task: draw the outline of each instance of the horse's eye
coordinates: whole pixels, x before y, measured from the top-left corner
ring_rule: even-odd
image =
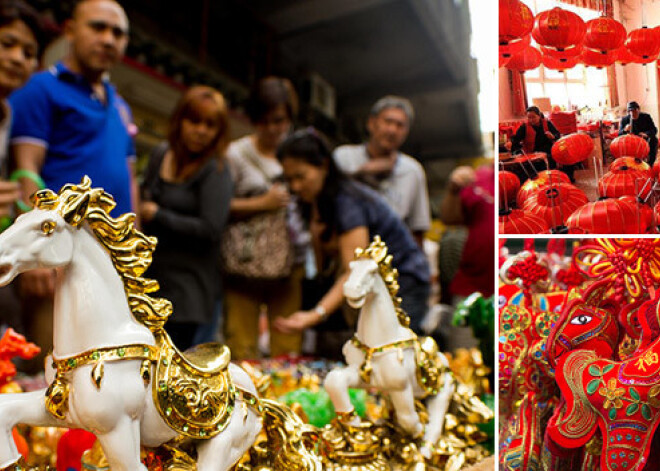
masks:
[[[590,322],[591,322],[592,318],[591,316],[585,315],[580,315],[575,318],[571,320],[571,324],[578,325],[584,325]]]
[[[43,234],[47,235],[51,235],[54,231],[56,227],[56,223],[55,222],[51,220],[46,220],[48,221],[44,221],[41,225],[41,230]]]

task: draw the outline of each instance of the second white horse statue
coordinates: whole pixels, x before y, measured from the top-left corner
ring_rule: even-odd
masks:
[[[359,417],[352,417],[353,409],[348,392],[349,388],[375,387],[389,396],[395,411],[397,423],[415,439],[422,439],[421,453],[427,458],[431,456],[433,447],[441,437],[446,413],[455,389],[454,381],[446,357],[438,351],[435,342],[429,338],[420,341],[408,326],[408,318],[399,306],[397,272],[391,265],[392,256],[387,254],[387,248],[377,235],[367,250],[357,249],[355,260],[350,263],[350,275],[344,285],[344,295],[349,306],[360,310],[355,337],[345,344],[343,352],[348,366],[333,370],[326,378],[324,385],[340,418],[354,425],[359,423]],[[415,399],[426,399],[429,420],[425,428],[415,407]]]

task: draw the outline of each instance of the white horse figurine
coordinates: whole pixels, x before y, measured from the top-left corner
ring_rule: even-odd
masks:
[[[324,385],[340,418],[356,426],[360,419],[354,416],[353,407],[349,399],[348,388],[355,387],[361,388],[374,387],[384,392],[389,396],[395,411],[397,423],[414,438],[423,438],[422,454],[429,459],[433,447],[441,437],[445,416],[455,389],[454,381],[446,357],[438,351],[435,342],[429,338],[420,341],[408,327],[408,318],[399,307],[397,271],[391,267],[392,255],[388,256],[385,244],[376,236],[373,243],[365,250],[356,249],[356,259],[350,263],[350,275],[344,286],[344,296],[351,307],[361,309],[354,338],[344,345],[343,352],[348,366],[334,370],[327,376]],[[427,398],[426,404],[429,417],[429,423],[424,427],[415,408],[415,399]]]
[[[196,470],[201,471],[225,471],[231,468],[252,445],[262,429],[262,418],[268,426],[268,411],[285,414],[274,402],[259,398],[252,380],[245,371],[230,362],[227,348],[207,344],[186,357],[176,349],[162,327],[171,312],[169,300],[151,298],[146,294],[158,289],[157,282],[140,277],[150,264],[156,240],[140,233],[133,228],[134,215],[128,214],[115,219],[108,215],[116,203],[101,189],[94,189],[86,176],[80,185],[65,185],[58,195],[49,190],[40,191],[33,198],[36,209],[19,217],[13,225],[0,235],[0,285],[6,285],[22,272],[37,268],[57,268],[54,308],[53,370],[47,371],[50,388],[36,392],[0,395],[0,469],[19,469],[19,455],[12,439],[12,429],[17,424],[77,428],[83,428],[96,434],[113,471],[147,471],[140,459],[140,445],[178,450],[176,444],[185,441],[196,448]],[[310,459],[311,465],[294,469],[321,469]],[[175,469],[195,469],[195,462],[186,465]]]

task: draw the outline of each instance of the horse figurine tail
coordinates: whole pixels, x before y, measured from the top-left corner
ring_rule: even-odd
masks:
[[[288,407],[275,401],[267,399],[260,399],[264,423],[264,430],[266,434],[266,443],[261,443],[255,446],[256,450],[268,455],[267,460],[272,466],[274,470],[301,471],[322,471],[321,459],[311,451],[317,438],[318,431],[312,426],[306,424]]]

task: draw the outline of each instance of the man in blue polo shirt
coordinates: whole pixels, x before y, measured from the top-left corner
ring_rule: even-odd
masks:
[[[94,187],[101,187],[114,196],[117,206],[112,214],[116,216],[133,210],[132,194],[133,164],[135,153],[131,132],[134,127],[129,107],[117,93],[107,78],[107,71],[121,59],[128,42],[128,20],[122,7],[113,0],[85,0],[76,6],[72,19],[65,24],[65,36],[70,44],[70,51],[63,61],[41,73],[34,75],[24,88],[12,95],[10,101],[15,114],[10,141],[18,168],[27,170],[20,182],[24,201],[38,188],[33,173],[42,177],[47,187],[57,192],[65,183],[78,183],[84,175],[89,175]]]
[[[64,24],[64,34],[70,45],[69,52],[63,61],[46,71],[33,75],[27,85],[9,97],[14,112],[10,143],[12,153],[21,176],[19,180],[22,200],[27,203],[31,194],[38,190],[39,175],[47,187],[57,192],[65,183],[79,183],[84,175],[89,175],[94,187],[102,187],[116,198],[117,205],[113,212],[114,216],[131,211],[136,207],[133,163],[135,154],[132,136],[132,117],[128,106],[109,83],[107,73],[122,57],[128,42],[128,20],[122,7],[113,0],[83,0],[76,5],[72,17]],[[53,270],[34,270],[23,275],[20,281],[20,289],[24,299],[52,299],[55,277]]]

